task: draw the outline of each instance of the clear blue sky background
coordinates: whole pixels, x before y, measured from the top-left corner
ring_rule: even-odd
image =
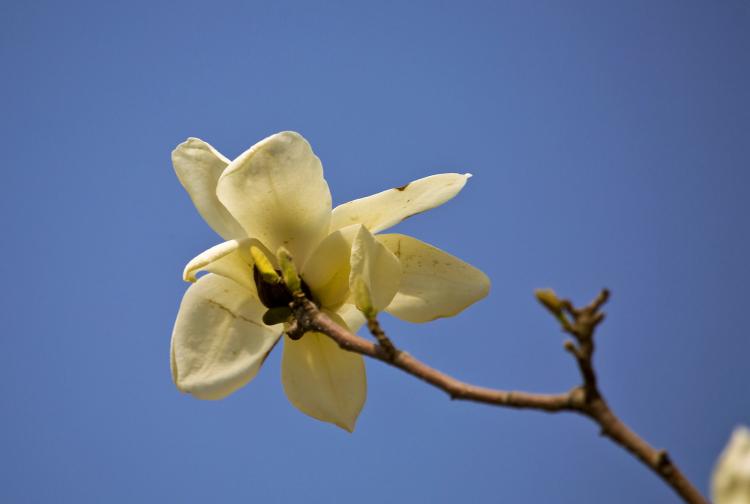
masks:
[[[451,402],[441,393],[393,369],[368,361],[369,399],[353,435],[305,417],[288,404],[280,383],[277,351],[254,382],[225,401],[204,403],[177,392],[170,379],[168,352],[172,324],[185,286],[180,277],[185,262],[219,240],[196,213],[170,167],[170,150],[188,136],[199,136],[232,157],[268,134],[291,128],[305,134],[322,160],[336,204],[442,171],[471,171],[475,176],[455,200],[395,228],[435,244],[485,270],[494,283],[490,297],[454,319],[413,326],[385,317],[382,322],[400,346],[449,373],[483,385],[547,392],[567,390],[579,381],[558,328],[533,300],[532,289],[549,285],[583,303],[605,285],[614,291],[596,360],[603,388],[616,412],[654,444],[669,448],[690,477],[705,491],[714,461],[736,423],[750,423],[748,297],[750,278],[750,4],[738,1],[526,2],[10,2],[0,3],[2,224],[0,324],[0,501],[9,503],[292,502],[662,503],[678,501],[655,477],[577,416],[522,412]]]

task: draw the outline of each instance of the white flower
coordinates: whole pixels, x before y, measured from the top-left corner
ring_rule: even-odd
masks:
[[[727,446],[721,455],[713,474],[712,485],[713,501],[717,504],[750,504],[750,430],[745,427],[738,427],[734,432]]]
[[[231,162],[202,140],[191,138],[177,147],[172,155],[176,173],[203,218],[226,241],[207,250],[189,262],[183,276],[193,283],[183,297],[172,336],[171,365],[174,382],[179,389],[202,399],[221,399],[248,383],[256,375],[266,357],[283,333],[283,324],[265,325],[263,316],[269,308],[284,306],[289,300],[287,291],[269,294],[268,287],[254,270],[253,245],[273,261],[280,246],[289,250],[307,290],[319,307],[340,324],[356,332],[365,320],[355,307],[350,285],[365,283],[376,311],[384,310],[405,321],[422,322],[455,315],[487,294],[490,282],[481,271],[438,249],[413,238],[397,234],[373,235],[409,217],[444,203],[461,191],[469,175],[439,174],[332,208],[330,192],[320,162],[305,139],[295,132],[282,132],[264,139]],[[367,394],[363,357],[343,350],[324,334],[308,333],[296,341],[285,338],[282,360],[282,384],[291,403],[308,415],[352,431]],[[199,270],[209,273],[195,279]]]

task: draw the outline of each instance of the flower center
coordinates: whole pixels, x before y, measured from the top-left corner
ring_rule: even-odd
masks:
[[[257,267],[253,265],[253,276],[256,286],[259,298],[262,304],[269,309],[284,307],[288,308],[293,299],[292,294],[284,282],[270,282],[265,280]],[[307,298],[312,300],[313,298],[310,288],[302,278],[301,281],[301,288]],[[276,270],[280,277],[282,271]]]

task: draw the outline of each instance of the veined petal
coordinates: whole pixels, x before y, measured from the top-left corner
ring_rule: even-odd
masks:
[[[196,138],[190,138],[177,146],[172,153],[172,159],[175,171],[181,183],[188,193],[198,211],[211,228],[226,240],[245,237],[245,233],[241,226],[230,214],[217,197],[216,192],[217,182],[220,176],[229,163],[227,159],[206,142]]]
[[[354,430],[356,420],[366,400],[366,379],[364,361],[361,355],[342,350],[332,339],[322,333],[308,332],[300,339],[295,341],[285,337],[282,361],[282,380],[285,392],[290,402],[303,413],[325,422],[332,423],[350,432]],[[344,322],[334,314],[326,313],[344,327]]]
[[[396,224],[409,217],[441,205],[454,197],[464,186],[470,174],[447,173],[435,175],[416,180],[404,186],[384,191],[373,195],[348,202],[338,206],[333,211],[331,221],[331,231],[353,224],[364,224],[373,234],[384,230]]]
[[[387,307],[399,289],[401,268],[398,258],[374,237],[365,226],[361,226],[355,237],[351,251],[351,270],[349,278],[350,289],[353,293],[360,278],[367,288],[372,306],[376,311],[380,311]]]
[[[255,283],[253,277],[253,262],[249,252],[250,244],[260,245],[253,239],[245,239],[241,240],[230,240],[217,245],[205,251],[194,258],[186,265],[183,274],[184,281],[196,282],[196,274],[200,271],[208,271],[233,280],[247,289],[252,293],[256,292]]]
[[[489,291],[490,282],[486,275],[476,268],[443,251],[409,236],[397,234],[386,234],[375,237],[399,258],[402,269],[400,289],[385,311],[403,320],[416,323],[427,322],[438,318],[454,316],[470,305],[486,296]]]
[[[230,163],[219,179],[217,187],[218,198],[245,230],[247,235],[258,239],[274,252],[281,246],[285,246],[291,253],[298,266],[302,265],[308,254],[328,233],[331,209],[331,195],[323,174],[321,162],[313,152],[308,142],[296,132],[282,132],[269,137],[256,144]]]
[[[208,274],[189,287],[183,298],[174,327],[171,345],[171,361],[173,378],[177,388],[201,399],[220,399],[230,394],[254,378],[267,355],[278,340],[282,329],[280,325],[269,327],[263,324],[262,318],[265,308],[251,293],[236,283],[221,276]]]

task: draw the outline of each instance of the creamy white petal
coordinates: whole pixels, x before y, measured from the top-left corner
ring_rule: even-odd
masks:
[[[172,159],[175,171],[181,183],[188,193],[198,211],[211,228],[226,240],[245,237],[245,233],[241,226],[230,214],[217,197],[216,193],[217,181],[230,161],[222,155],[206,142],[196,138],[190,138],[177,146],[172,153]]]
[[[403,320],[416,323],[427,322],[438,318],[454,316],[470,305],[486,296],[489,292],[490,282],[487,276],[476,268],[443,251],[409,236],[397,234],[386,234],[375,237],[400,259],[402,270],[399,291],[385,311]]]
[[[285,392],[290,402],[304,413],[320,420],[334,424],[350,432],[354,430],[356,420],[366,400],[366,378],[364,361],[361,355],[342,350],[332,339],[322,333],[308,332],[298,342],[285,337],[282,361],[282,380]],[[337,319],[339,324],[345,325],[343,321],[334,314],[328,313],[332,318]]]
[[[750,504],[750,430],[746,427],[738,427],[733,433],[729,442],[720,457],[712,477],[712,493],[715,504]]]
[[[171,345],[171,359],[173,379],[180,390],[201,399],[221,399],[248,383],[257,373],[265,358],[278,340],[282,329],[281,325],[269,327],[263,324],[262,318],[265,308],[250,292],[233,281],[218,275],[207,274],[189,287],[183,298],[174,327]]]
[[[368,289],[372,305],[376,311],[380,311],[387,307],[399,289],[401,268],[398,258],[375,238],[365,226],[360,226],[352,245],[351,256],[351,270],[349,278],[350,289],[353,293],[358,279],[362,280]]]
[[[258,239],[274,252],[281,246],[286,246],[299,267],[311,251],[328,233],[331,210],[331,195],[323,174],[321,162],[313,152],[308,142],[299,133],[283,132],[269,137],[256,144],[231,162],[218,181],[217,190],[218,198],[245,230],[247,235]]]
[[[373,233],[384,230],[396,224],[409,217],[441,205],[454,197],[464,186],[470,174],[447,173],[435,175],[416,180],[404,186],[388,190],[363,198],[354,200],[338,206],[333,210],[331,222],[331,231],[353,224],[363,224]]]
[[[253,262],[249,252],[250,244],[256,244],[257,240],[249,239],[231,240],[217,245],[205,251],[194,258],[186,265],[183,274],[184,281],[196,282],[196,274],[201,271],[208,271],[233,280],[252,292],[256,292],[252,266]]]
[[[354,233],[339,230],[326,237],[309,257],[302,268],[301,275],[322,307],[334,310],[345,302],[349,294],[350,256]]]

